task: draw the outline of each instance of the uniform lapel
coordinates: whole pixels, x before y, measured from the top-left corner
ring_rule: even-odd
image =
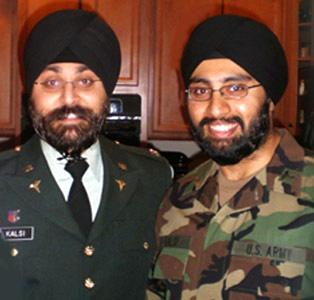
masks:
[[[42,216],[46,218],[65,229],[67,231],[83,239],[83,236],[80,232],[78,226],[73,219],[64,199],[63,195],[59,188],[50,171],[47,163],[42,152],[38,138],[34,138],[22,148],[17,165],[16,172],[17,173],[4,176],[8,186],[11,186],[12,190],[17,194],[18,198],[33,209],[38,211]]]
[[[102,146],[102,156],[104,164],[104,184],[101,203],[97,215],[91,234],[90,239],[95,239],[102,233],[104,229],[117,219],[130,200],[131,200],[137,188],[139,181],[139,170],[133,170],[119,160],[124,158],[118,155],[114,149],[111,149],[112,145],[108,144]]]

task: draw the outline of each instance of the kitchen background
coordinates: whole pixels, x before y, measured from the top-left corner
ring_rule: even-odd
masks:
[[[275,115],[277,124],[286,128],[302,142],[306,127],[313,129],[314,124],[313,69],[314,56],[313,23],[314,0],[134,0],[78,0],[74,1],[42,0],[0,0],[0,62],[2,70],[0,74],[0,132],[2,149],[21,143],[29,133],[29,123],[21,101],[22,93],[19,64],[20,54],[25,38],[32,27],[39,19],[50,12],[65,8],[87,9],[97,11],[114,29],[121,43],[122,55],[122,67],[115,93],[123,97],[114,96],[111,114],[108,121],[114,129],[120,124],[122,129],[136,130],[143,145],[153,146],[163,151],[178,151],[189,157],[196,155],[199,151],[198,147],[191,139],[183,112],[184,90],[179,74],[179,62],[183,47],[191,31],[196,25],[209,16],[233,13],[248,16],[261,21],[270,27],[278,36],[286,50],[290,72],[289,85],[283,98],[277,106]],[[132,105],[132,100],[136,98],[137,104]],[[137,107],[137,111],[133,112],[132,108]],[[131,102],[124,105],[123,101]]]

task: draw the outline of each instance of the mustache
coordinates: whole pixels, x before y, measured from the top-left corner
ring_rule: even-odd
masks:
[[[235,122],[239,124],[242,130],[244,130],[244,124],[243,120],[239,117],[237,116],[233,116],[235,117],[227,118],[221,118],[219,119],[215,118],[205,117],[200,121],[199,126],[200,127],[204,127],[202,126],[208,125],[214,122],[219,121],[220,121],[228,123],[233,123]]]
[[[66,118],[69,114],[74,114],[79,118],[86,120],[89,120],[91,115],[93,115],[93,113],[90,109],[81,107],[81,106],[76,105],[78,106],[73,106],[71,107],[67,106],[63,106],[52,111],[47,117],[47,119],[52,120],[62,120]]]

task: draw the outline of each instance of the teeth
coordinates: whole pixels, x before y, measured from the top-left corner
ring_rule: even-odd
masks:
[[[212,125],[209,127],[213,130],[222,132],[226,132],[232,129],[237,125],[235,124],[215,124],[217,125]]]
[[[76,115],[77,114],[71,113],[67,115],[68,120],[69,119],[73,119],[77,117]]]

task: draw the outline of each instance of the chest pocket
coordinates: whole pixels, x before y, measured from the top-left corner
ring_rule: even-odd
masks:
[[[260,296],[269,299],[276,299],[295,300],[301,298],[301,294],[302,282],[305,269],[305,263],[307,255],[307,251],[301,248],[277,246],[277,245],[260,244],[255,242],[242,242],[234,242],[231,254],[227,282],[230,297],[241,297],[244,299],[250,295]]]
[[[188,260],[190,244],[191,237],[187,236],[168,236],[166,237],[162,237],[160,243],[160,251],[157,257],[152,277],[158,279],[162,279],[181,280],[185,272],[186,266]]]

